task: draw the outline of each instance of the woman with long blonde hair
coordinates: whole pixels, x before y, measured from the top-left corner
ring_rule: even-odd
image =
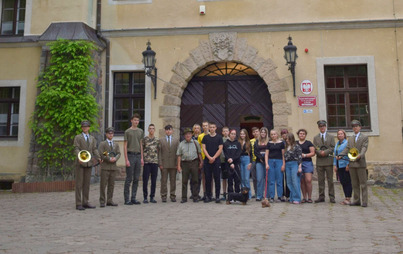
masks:
[[[274,197],[276,193],[277,188],[277,198],[276,202],[281,202],[283,197],[283,173],[285,170],[284,154],[285,150],[285,146],[282,140],[280,140],[279,135],[277,131],[273,129],[270,132],[270,137],[271,139],[267,145],[265,154],[266,172],[268,172],[268,177],[270,180],[268,184],[269,188],[270,198],[269,200],[272,204],[274,201]]]
[[[267,145],[269,141],[268,133],[268,129],[266,127],[262,127],[260,130],[260,134],[257,141],[255,142],[254,147],[254,153],[256,157],[256,170],[257,186],[256,201],[262,201],[264,194],[266,199],[267,197],[267,187],[265,191],[265,154]],[[266,196],[264,193],[266,190]]]

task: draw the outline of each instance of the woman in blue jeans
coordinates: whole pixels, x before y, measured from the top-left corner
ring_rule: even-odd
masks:
[[[252,152],[251,145],[247,130],[243,129],[241,129],[238,141],[241,144],[242,150],[240,159],[241,163],[241,187],[246,187],[250,189],[250,173],[252,158]],[[252,195],[252,191],[249,191],[249,199],[251,199]]]
[[[285,201],[283,195],[283,173],[285,170],[284,154],[285,150],[285,146],[283,142],[279,138],[278,132],[274,129],[270,131],[270,136],[271,140],[267,145],[265,156],[266,170],[268,173],[268,177],[270,180],[268,184],[269,188],[270,197],[269,201],[272,203],[274,202],[274,198],[277,188],[277,202]]]
[[[300,177],[302,170],[301,166],[302,160],[302,149],[296,144],[294,135],[292,133],[288,133],[286,139],[286,143],[287,143],[284,156],[285,162],[285,168],[287,176],[287,185],[290,190],[290,203],[296,204],[300,204],[301,200]]]
[[[264,193],[265,189],[265,176],[266,178],[265,169],[265,152],[269,141],[268,134],[268,129],[264,127],[263,126],[260,130],[260,134],[254,145],[254,153],[256,157],[256,168],[257,188],[256,201],[261,201],[263,198]],[[268,194],[264,198],[268,198]]]

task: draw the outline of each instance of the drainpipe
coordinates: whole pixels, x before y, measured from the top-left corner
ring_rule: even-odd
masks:
[[[106,47],[105,72],[105,103],[104,114],[105,112],[104,119],[104,128],[107,128],[109,124],[109,89],[110,67],[110,43],[109,39],[108,39],[102,35],[101,28],[101,9],[102,5],[101,0],[97,0],[96,15],[96,30],[98,37],[106,43]]]

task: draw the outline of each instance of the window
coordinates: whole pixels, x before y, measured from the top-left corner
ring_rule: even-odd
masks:
[[[346,65],[342,66],[324,66],[325,78],[325,83],[327,107],[327,118],[329,128],[344,128],[351,127],[350,124],[351,120],[356,119],[361,122],[363,129],[370,129],[371,127],[369,101],[367,69],[367,65]]]
[[[0,87],[0,138],[17,138],[18,134],[19,113],[19,109],[20,87]]]
[[[24,35],[25,16],[25,12],[26,0],[2,0],[1,23],[1,30],[0,35]]]
[[[152,0],[109,0],[109,4],[111,5],[124,4],[137,4],[152,3]]]
[[[114,72],[114,83],[113,112],[113,123],[115,130],[116,134],[123,134],[125,130],[131,126],[130,119],[133,114],[136,113],[140,114],[141,117],[139,127],[144,129],[145,105],[145,72]]]

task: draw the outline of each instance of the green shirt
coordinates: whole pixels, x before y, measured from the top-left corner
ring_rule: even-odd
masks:
[[[184,140],[179,144],[176,155],[179,156],[181,156],[181,160],[184,161],[190,161],[194,160],[198,158],[198,154],[201,153],[201,149],[199,143],[193,140],[190,140],[190,142],[188,142],[185,140]]]
[[[130,128],[126,130],[124,136],[124,141],[128,142],[127,143],[127,151],[130,152],[135,153],[139,153],[141,152],[140,143],[144,136],[144,134],[143,130],[139,128],[133,129]]]

